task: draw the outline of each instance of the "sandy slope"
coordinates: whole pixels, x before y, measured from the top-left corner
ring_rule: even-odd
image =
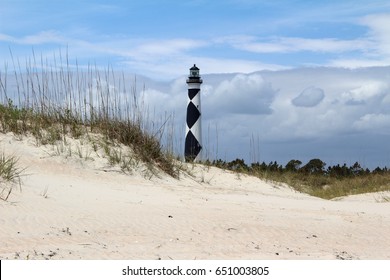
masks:
[[[23,179],[22,192],[15,190],[7,202],[0,201],[0,259],[221,259],[390,259],[390,204],[386,201],[390,193],[360,195],[332,201],[323,200],[298,193],[285,186],[276,186],[252,177],[235,174],[215,168],[188,165],[189,174],[182,173],[180,180],[164,176],[145,179],[141,171],[129,176],[107,166],[107,160],[88,150],[87,145],[81,147],[89,159],[81,159],[74,155],[69,158],[55,154],[53,147],[37,147],[32,139],[17,140],[11,135],[0,134],[0,148],[8,154],[14,154],[20,157],[20,165],[28,168]]]

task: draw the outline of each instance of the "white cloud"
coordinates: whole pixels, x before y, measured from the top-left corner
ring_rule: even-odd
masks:
[[[322,55],[328,55],[320,64],[328,66],[353,68],[377,66],[385,66],[390,64],[390,14],[373,14],[354,20],[354,24],[366,27],[368,31],[350,39],[327,37],[320,38],[300,37],[275,36],[269,37],[259,37],[247,35],[226,36],[218,38],[214,40],[215,44],[225,44],[231,46],[236,49],[258,54],[288,54],[293,55],[299,52],[314,53],[319,56]]]
[[[378,101],[378,99],[382,99],[389,91],[389,85],[384,81],[378,81],[372,80],[374,81],[367,81],[362,85],[358,87],[342,93],[340,99],[347,105],[360,105],[368,103],[366,102]]]
[[[232,42],[233,46],[239,49],[257,53],[286,53],[306,51],[307,52],[337,53],[348,52],[357,50],[364,51],[371,48],[372,44],[370,41],[362,39],[348,40],[342,40],[334,38],[324,38],[318,39],[291,37],[283,37],[256,39],[252,37],[246,37],[241,41],[238,39]]]
[[[366,37],[346,40],[335,38],[315,38],[293,37],[274,36],[272,37],[259,37],[243,35],[237,35],[235,36],[228,36],[215,39],[215,43],[228,44],[238,49],[244,50],[257,53],[288,53],[304,51],[313,52],[336,53],[355,51],[356,50],[361,51],[365,51],[374,47],[374,42]]]
[[[336,67],[348,68],[352,69],[357,68],[371,67],[380,66],[388,66],[390,63],[390,56],[389,58],[385,57],[380,58],[382,59],[372,59],[364,58],[346,59],[345,58],[339,59],[331,59],[327,64],[327,66]]]
[[[166,57],[151,59],[147,56],[144,60],[132,55],[131,57],[124,57],[124,63],[131,68],[137,69],[139,73],[157,79],[162,79],[166,80],[170,78],[174,78],[188,72],[188,68],[192,66],[195,62],[200,68],[201,74],[212,73],[249,73],[261,70],[275,70],[288,69],[284,66],[275,64],[267,64],[252,60],[238,59],[215,58],[202,56],[194,56],[186,53],[182,53],[174,56],[171,60]]]
[[[136,47],[131,49],[132,56],[136,57],[140,55],[144,57],[146,55],[154,57],[158,56],[167,55],[172,55],[180,53],[187,50],[199,48],[207,45],[208,43],[204,41],[180,38],[175,39],[167,40],[156,40],[148,42],[142,43]]]
[[[372,14],[363,17],[356,22],[368,28],[367,33],[361,38],[362,42],[360,52],[361,50],[360,56],[354,56],[350,55],[336,59],[331,59],[328,64],[329,66],[340,67],[358,68],[359,67],[386,66],[390,64],[390,14]]]
[[[277,91],[271,104],[272,114],[261,116],[256,116],[248,127],[250,131],[259,132],[261,139],[270,143],[284,141],[289,142],[301,139],[318,139],[331,138],[336,139],[352,133],[366,133],[363,126],[358,127],[351,125],[367,114],[387,114],[390,97],[390,89],[386,74],[390,69],[386,68],[370,68],[351,71],[344,69],[320,68],[298,69],[273,72],[261,72],[264,81],[270,84]],[[351,99],[362,104],[358,106],[351,106]],[[309,110],[295,105],[308,106],[316,106]],[[302,92],[297,97],[296,92]],[[316,83],[315,87],[311,86]]]
[[[270,106],[275,95],[275,91],[270,84],[265,81],[264,80],[261,75],[257,74],[246,75],[242,74],[238,74],[229,80],[225,80],[214,86],[214,90],[206,95],[205,98],[206,107],[214,117],[219,117],[228,114],[251,114],[255,115],[268,114],[272,113]]]
[[[368,34],[373,42],[373,48],[377,50],[377,55],[386,55],[388,58],[390,55],[390,14],[374,14],[372,15],[368,15],[361,19],[361,24],[368,26],[370,29]]]
[[[56,43],[59,44],[66,44],[73,41],[75,41],[68,38],[66,38],[58,32],[54,30],[48,30],[37,33],[29,35],[22,37],[19,38],[7,35],[8,34],[0,34],[0,41],[2,41],[24,45],[40,45],[49,43],[50,44]]]
[[[373,114],[366,114],[353,123],[353,127],[358,130],[367,132],[373,131],[380,134],[384,133],[385,134],[389,134],[390,124],[390,115],[388,114],[377,114],[371,113]]]
[[[0,41],[8,42],[12,42],[14,41],[14,37],[10,36],[6,34],[0,33]]]
[[[69,40],[61,35],[57,32],[52,30],[47,30],[49,31],[43,31],[37,34],[27,36],[18,41],[18,43],[23,44],[38,45],[48,43],[56,43],[65,44],[70,41]]]

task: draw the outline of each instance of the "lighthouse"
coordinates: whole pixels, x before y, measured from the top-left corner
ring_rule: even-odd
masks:
[[[188,88],[188,101],[187,105],[186,126],[185,149],[185,160],[188,162],[200,161],[201,157],[202,144],[201,123],[201,111],[200,88],[201,83],[202,85],[202,80],[199,74],[199,69],[194,63],[194,66],[190,68],[190,72],[189,76],[187,80]]]

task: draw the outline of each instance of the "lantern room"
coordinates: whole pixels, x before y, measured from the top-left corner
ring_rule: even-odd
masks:
[[[194,66],[190,68],[190,73],[189,77],[199,77],[199,68],[195,66],[197,65],[195,63]]]
[[[194,66],[190,68],[190,72],[187,81],[187,83],[202,83],[202,79],[201,81],[199,71],[200,70],[196,65],[195,63]]]

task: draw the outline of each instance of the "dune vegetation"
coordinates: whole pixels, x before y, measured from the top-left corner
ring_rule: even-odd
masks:
[[[61,142],[62,146],[66,146],[68,136],[75,139],[88,138],[94,149],[102,148],[105,152],[110,163],[119,165],[123,171],[131,170],[137,162],[142,161],[152,173],[159,169],[173,177],[178,177],[178,170],[171,152],[162,147],[163,128],[160,124],[150,120],[148,110],[141,97],[137,95],[136,82],[132,85],[126,85],[124,77],[116,77],[113,71],[108,70],[102,70],[92,66],[82,71],[76,66],[71,67],[68,59],[60,58],[59,64],[51,65],[42,58],[38,63],[34,55],[27,63],[23,71],[19,63],[13,63],[14,70],[9,73],[6,66],[4,72],[0,72],[0,133],[13,133],[18,140],[28,136],[34,137],[36,145],[57,144]],[[21,169],[17,167],[17,158],[3,154],[0,173],[1,181],[15,181],[21,173]],[[114,149],[118,146],[123,146],[129,149]],[[162,124],[166,124],[166,120],[162,120]],[[7,80],[12,76],[12,81]],[[100,135],[97,139],[94,135]]]
[[[373,192],[390,191],[390,172],[386,167],[382,168],[378,167],[373,170],[365,169],[357,162],[350,166],[345,164],[326,167],[326,163],[319,159],[313,159],[303,165],[300,160],[291,160],[284,166],[279,164],[275,161],[268,164],[264,162],[260,163],[259,162],[248,165],[241,159],[237,159],[230,162],[219,160],[206,163],[222,168],[233,170],[236,172],[255,176],[273,182],[286,184],[298,191],[326,199],[330,199],[343,196]]]

